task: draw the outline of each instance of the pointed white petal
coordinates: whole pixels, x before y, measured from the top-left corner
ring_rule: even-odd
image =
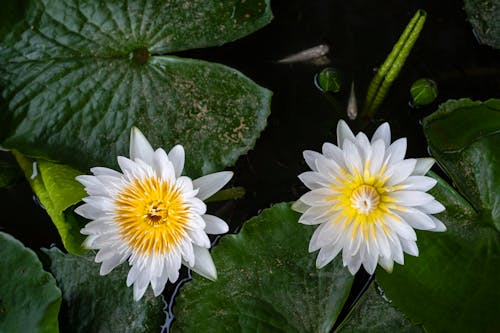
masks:
[[[331,190],[327,188],[320,188],[308,192],[301,196],[300,199],[303,202],[308,205],[313,206],[325,205],[331,203],[331,197],[333,194]]]
[[[380,140],[379,139],[383,141],[385,145],[385,147],[389,147],[391,138],[391,134],[389,124],[386,122],[379,126],[372,137],[371,143],[372,142],[373,144],[376,140]]]
[[[310,169],[314,171],[318,171],[316,165],[316,160],[321,157],[323,157],[323,155],[317,152],[309,150],[307,150],[303,152],[303,156],[306,163],[309,167]]]
[[[423,213],[417,209],[408,207],[403,211],[398,211],[398,215],[403,219],[412,227],[416,229],[423,230],[429,230],[434,228],[435,224],[432,220],[428,215]]]
[[[193,188],[198,188],[199,190],[197,197],[202,200],[204,200],[208,198],[214,194],[227,184],[232,177],[234,172],[228,171],[223,171],[203,176],[194,180],[193,183]]]
[[[408,225],[405,221],[401,220],[397,220],[390,218],[386,218],[385,224],[393,231],[395,232],[402,238],[415,241],[417,239],[416,234],[413,228]]]
[[[390,156],[389,161],[389,165],[396,163],[404,159],[406,153],[407,145],[407,139],[405,138],[400,138],[394,142],[387,148],[386,152],[386,156]]]
[[[375,141],[372,143],[372,150],[370,158],[370,172],[373,176],[379,173],[385,158],[385,147],[386,149],[385,143],[381,140],[380,139]]]
[[[229,228],[226,222],[218,217],[212,215],[206,214],[201,217],[205,220],[206,225],[205,228],[205,232],[208,234],[223,234],[227,232],[228,232]]]
[[[435,214],[443,212],[446,208],[439,202],[436,200],[434,200],[422,206],[417,206],[414,208],[418,209],[424,213],[429,214]]]
[[[184,149],[182,145],[177,145],[172,148],[168,154],[168,159],[172,162],[175,172],[175,177],[179,178],[182,173],[184,167],[185,157],[185,153]]]
[[[430,216],[430,217],[433,221],[435,223],[435,227],[436,228],[430,229],[430,231],[439,232],[443,232],[447,230],[446,225],[441,222],[440,220],[433,216]]]
[[[94,167],[89,170],[96,176],[99,176],[104,175],[113,177],[117,178],[121,178],[122,176],[123,175],[119,172],[115,170],[103,167]]]
[[[424,205],[434,200],[433,196],[427,193],[419,191],[396,191],[389,194],[390,197],[396,200],[396,202],[404,206],[419,206]]]
[[[339,253],[342,248],[340,243],[337,243],[320,249],[316,261],[316,267],[320,269],[321,268],[322,268],[332,261]]]
[[[434,165],[435,161],[433,158],[417,158],[417,162],[414,170],[413,175],[417,175],[422,176],[426,174],[431,168]]]
[[[298,212],[303,213],[308,209],[310,208],[310,206],[306,204],[299,199],[293,203],[291,207],[293,210]]]
[[[78,214],[88,219],[94,220],[102,216],[102,211],[96,208],[89,204],[85,203],[77,207],[74,211]]]
[[[134,160],[138,158],[148,164],[152,164],[153,154],[154,152],[152,146],[139,129],[133,126],[131,130],[130,143],[130,160]]]
[[[331,212],[329,207],[321,206],[317,206],[315,207],[310,207],[299,219],[299,223],[310,225],[314,225],[323,223],[334,220],[339,214]]]
[[[409,190],[413,190],[424,191],[425,192],[431,189],[436,185],[437,181],[433,178],[425,176],[409,176],[408,178],[401,183],[401,185],[406,186],[404,187]]]
[[[344,140],[343,148],[344,154],[345,163],[349,171],[353,174],[362,174],[363,167],[363,163],[358,149],[354,143],[349,140]]]
[[[393,267],[393,261],[391,257],[382,257],[382,255],[379,259],[379,262],[380,266],[384,268],[387,272],[392,273]]]
[[[299,175],[298,178],[310,189],[315,189],[323,187],[328,186],[329,183],[327,179],[321,174],[317,172],[312,171],[308,171]]]
[[[416,159],[405,159],[407,160],[402,160],[392,165],[387,172],[390,176],[385,185],[392,186],[397,185],[408,178],[412,173],[414,169],[416,163]]]
[[[417,256],[419,255],[419,251],[415,241],[403,239],[401,239],[401,244],[404,251],[405,252],[413,256]]]
[[[341,167],[345,167],[345,165],[343,165],[343,153],[341,149],[337,146],[331,143],[326,142],[328,143],[324,143],[322,147],[322,151],[325,157],[329,159],[333,160]]]
[[[346,139],[350,140],[351,142],[355,142],[356,140],[354,135],[347,124],[344,120],[339,120],[338,124],[337,125],[337,145],[342,148]]]
[[[194,245],[193,249],[195,257],[195,262],[194,266],[190,267],[193,271],[204,277],[213,281],[217,280],[217,274],[216,269],[211,256],[208,249],[204,248]]]

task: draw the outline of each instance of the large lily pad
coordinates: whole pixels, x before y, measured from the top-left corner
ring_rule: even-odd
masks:
[[[0,44],[0,85],[5,87],[3,96],[9,106],[0,116],[1,138],[5,147],[15,148],[27,155],[60,161],[84,170],[97,165],[116,166],[116,155],[128,155],[128,139],[132,125],[139,127],[155,146],[170,147],[178,143],[184,145],[187,153],[186,173],[193,177],[226,167],[251,148],[265,126],[270,106],[270,92],[256,84],[236,70],[217,64],[162,55],[186,49],[219,45],[242,37],[266,25],[272,17],[268,0],[195,1],[173,0],[135,1],[31,0],[24,22]]]
[[[165,321],[164,304],[161,297],[154,297],[152,291],[148,290],[142,299],[136,303],[133,299],[132,289],[127,287],[125,282],[129,267],[126,263],[121,265],[105,276],[99,276],[99,264],[94,262],[94,256],[89,254],[80,256],[63,253],[56,248],[44,251],[50,259],[50,270],[54,275],[62,291],[62,302],[60,318],[61,326],[65,331],[76,332],[159,332]]]
[[[61,291],[57,288],[55,279],[48,273],[43,270],[42,265],[36,254],[10,235],[0,232],[0,319],[0,332],[45,332],[49,333],[58,332],[58,316],[61,299]]]
[[[298,214],[291,210],[288,204],[282,203],[265,210],[258,216],[246,222],[240,234],[224,236],[218,245],[213,249],[212,254],[219,276],[215,283],[195,276],[192,281],[182,287],[174,308],[175,320],[173,329],[177,332],[329,332],[333,325],[349,293],[353,278],[349,272],[342,267],[341,260],[337,259],[322,270],[315,268],[315,255],[306,252],[314,227],[298,224]]]
[[[498,215],[499,190],[498,179],[499,112],[498,101],[492,100],[484,103],[461,100],[446,103],[433,115],[424,120],[424,129],[433,154],[449,173],[464,197],[436,175],[438,183],[431,192],[447,209],[438,216],[446,225],[448,230],[444,233],[418,232],[419,257],[406,257],[405,266],[396,266],[391,275],[381,270],[377,271],[377,280],[385,291],[388,298],[414,322],[422,323],[427,332],[498,332],[499,327],[497,318],[500,311],[500,288],[498,284],[500,273],[500,239]]]
[[[60,235],[65,248],[72,253],[79,254],[88,251],[81,246],[85,237],[80,232],[82,225],[81,219],[69,208],[81,201],[86,194],[82,185],[74,179],[80,172],[66,165],[54,163],[44,160],[32,160],[16,152],[15,153],[16,158],[39,201],[43,206],[55,225]]]

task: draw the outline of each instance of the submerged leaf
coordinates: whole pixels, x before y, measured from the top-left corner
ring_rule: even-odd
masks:
[[[225,235],[211,253],[218,271],[218,279],[215,283],[195,276],[193,280],[182,287],[174,308],[175,319],[173,329],[178,332],[329,332],[333,325],[349,293],[353,278],[343,266],[339,257],[326,267],[320,270],[315,267],[315,255],[308,253],[307,247],[314,228],[297,223],[299,215],[290,209],[288,204],[281,203],[265,210],[258,216],[248,221],[238,235]]]
[[[0,115],[1,139],[5,147],[14,148],[27,155],[60,161],[84,170],[96,165],[116,167],[116,155],[128,156],[128,137],[132,126],[139,127],[155,146],[170,147],[180,143],[186,147],[186,174],[195,177],[224,168],[250,149],[265,126],[270,110],[270,91],[259,86],[236,70],[217,64],[162,55],[187,49],[217,45],[243,37],[267,24],[272,17],[268,0],[194,1],[124,1],[32,0],[25,21],[0,44],[0,85],[4,86],[3,96],[8,106]]]
[[[57,288],[55,279],[48,273],[43,270],[42,265],[36,254],[10,235],[0,232],[0,319],[0,332],[45,332],[49,333],[58,332],[58,316],[61,299],[61,291]]]

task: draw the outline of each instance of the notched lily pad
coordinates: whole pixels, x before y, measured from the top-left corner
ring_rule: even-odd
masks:
[[[195,276],[192,281],[182,287],[174,308],[175,320],[172,330],[181,332],[329,332],[333,325],[349,293],[353,278],[349,272],[343,268],[340,258],[335,260],[325,268],[318,270],[315,265],[316,256],[307,252],[308,242],[315,228],[299,224],[298,219],[299,215],[290,208],[288,204],[282,203],[265,210],[258,216],[246,222],[241,232],[236,235],[225,235],[213,250],[212,254],[218,273],[218,280],[214,282]]]
[[[0,332],[44,332],[48,333],[59,332],[58,316],[61,300],[61,292],[56,285],[55,279],[48,273],[43,270],[42,265],[35,253],[26,247],[20,242],[6,233],[0,232],[0,319]]]
[[[224,168],[250,149],[265,126],[270,110],[271,92],[259,86],[236,70],[213,63],[162,55],[180,50],[218,45],[243,37],[267,24],[272,18],[269,2],[264,0],[230,1],[124,1],[33,0],[27,12],[26,20],[0,44],[0,85],[4,86],[3,96],[8,106],[0,115],[1,139],[5,147],[15,148],[27,155],[60,161],[83,170],[96,165],[116,167],[116,155],[128,155],[128,139],[131,126],[140,128],[153,145],[168,148],[176,144],[185,145],[187,155],[185,174],[195,177]]]

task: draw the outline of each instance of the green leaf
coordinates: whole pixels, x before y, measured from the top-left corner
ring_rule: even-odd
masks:
[[[13,186],[25,178],[24,177],[22,170],[20,170],[19,166],[15,164],[6,162],[0,162],[0,188],[5,188]]]
[[[477,214],[471,205],[444,181],[433,175],[439,182],[430,193],[446,207],[446,211],[436,216],[448,226],[445,233],[417,232],[420,253],[418,257],[406,256],[404,266],[396,265],[392,274],[377,269],[377,280],[390,300],[414,322],[422,323],[427,332],[498,332],[497,318],[500,311],[500,289],[498,283],[500,272],[500,234],[487,220],[485,216]]]
[[[385,333],[389,332],[408,333],[415,333],[424,332],[423,328],[419,325],[412,324],[405,316],[402,312],[393,307],[389,300],[384,299],[383,291],[376,284],[372,283],[363,295],[347,319],[335,332],[338,333]]]
[[[480,214],[484,215],[482,221],[486,223],[493,223],[500,231],[500,156],[498,148],[500,144],[500,99],[492,99],[485,102],[474,102],[469,99],[451,100],[441,105],[437,112],[424,119],[423,127],[432,154],[446,170],[459,190]]]
[[[42,265],[35,253],[26,247],[20,242],[6,233],[0,232],[0,308],[0,332],[45,332],[49,333],[58,332],[58,316],[61,300],[61,291],[57,288],[55,279],[48,273],[43,270]]]
[[[34,192],[57,228],[65,247],[69,252],[79,254],[88,251],[82,247],[82,243],[85,238],[80,232],[82,225],[80,218],[69,208],[81,201],[86,194],[82,185],[75,180],[75,177],[82,173],[66,165],[58,164],[43,160],[32,160],[14,151],[15,156]]]
[[[214,282],[194,276],[193,280],[184,286],[176,300],[174,311],[176,318],[173,329],[177,332],[329,332],[333,325],[349,293],[353,278],[349,272],[342,267],[341,259],[337,259],[319,271],[315,265],[316,254],[307,253],[308,244],[314,228],[298,223],[298,214],[291,210],[288,204],[282,203],[265,210],[258,216],[246,222],[240,234],[224,236],[211,253],[218,271],[218,280]]]
[[[197,1],[124,1],[33,0],[24,23],[0,45],[0,84],[6,87],[3,94],[9,108],[0,114],[0,122],[3,146],[15,148],[26,155],[61,161],[83,170],[93,166],[116,167],[116,155],[128,156],[128,141],[131,126],[138,126],[155,147],[161,146],[167,149],[176,144],[184,145],[187,153],[186,174],[195,177],[224,168],[250,149],[265,126],[270,110],[271,92],[257,85],[238,71],[221,65],[195,60],[161,55],[186,49],[218,45],[243,37],[268,23],[272,17],[268,0]]]
[[[481,42],[497,49],[500,49],[500,6],[497,1],[485,0],[464,0],[464,8],[467,15],[468,19],[472,25],[477,36]]]
[[[99,276],[99,264],[94,262],[94,255],[84,255],[78,256],[70,254],[64,254],[56,248],[48,249],[43,249],[50,259],[50,270],[54,275],[62,291],[63,302],[60,317],[61,325],[66,331],[75,332],[158,332],[165,321],[164,305],[161,297],[154,297],[152,291],[148,290],[142,299],[136,302],[133,300],[132,289],[126,286],[126,278],[129,268],[127,264],[122,264],[106,276]]]
[[[0,12],[0,40],[2,39],[11,31],[15,24],[22,20],[25,13],[26,6],[27,0],[2,0],[2,9]]]

